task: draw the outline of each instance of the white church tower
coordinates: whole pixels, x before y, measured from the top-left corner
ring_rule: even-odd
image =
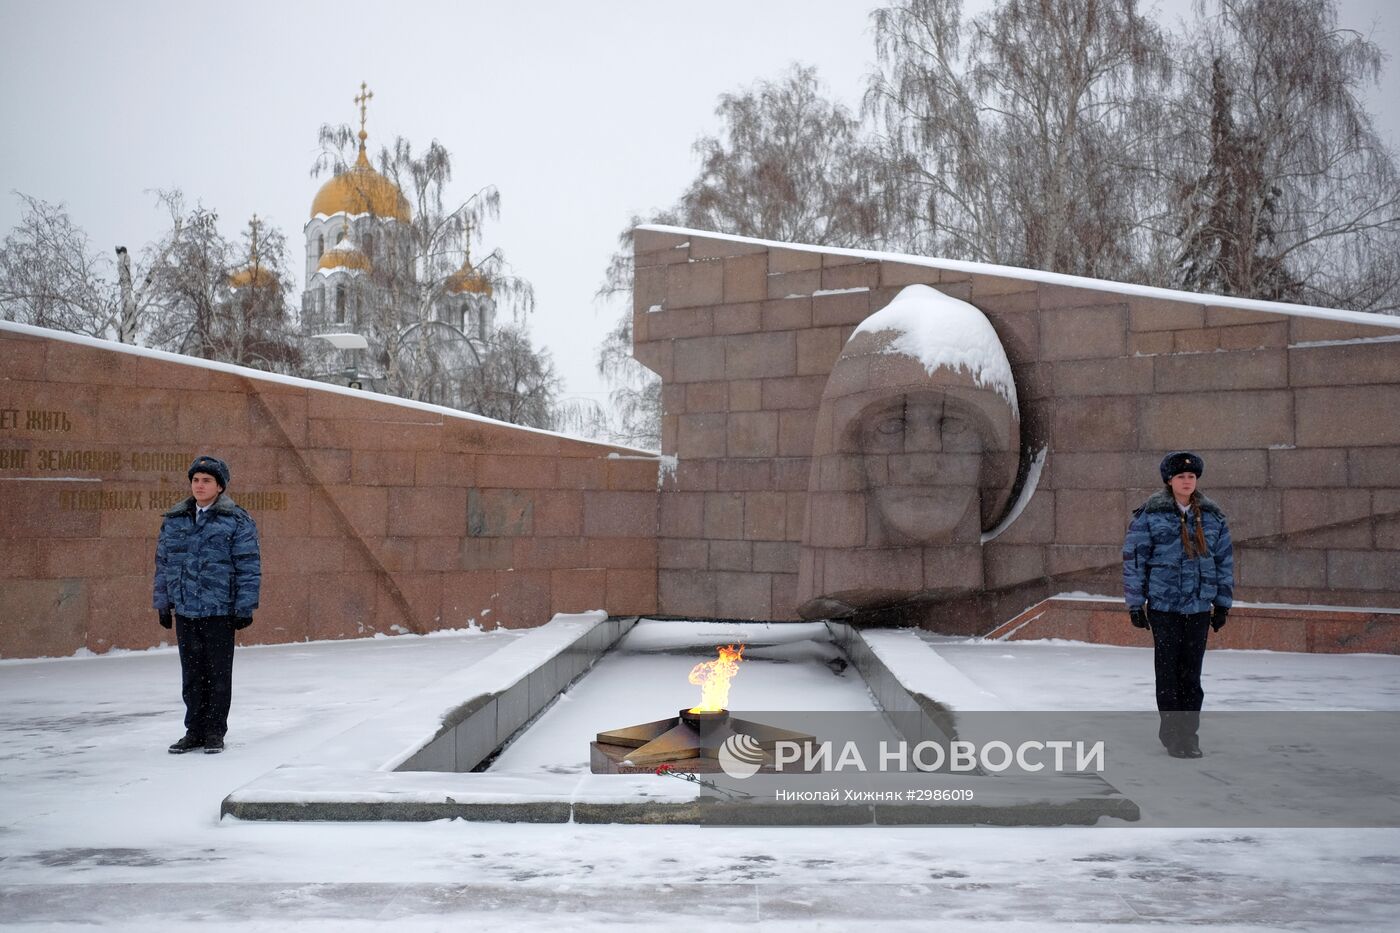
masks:
[[[368,356],[358,358],[354,366],[366,366],[370,372],[360,373],[382,389],[383,361],[387,361],[386,345],[398,347],[411,331],[415,340],[472,344],[471,356],[478,360],[494,329],[495,305],[492,284],[466,257],[461,268],[438,285],[425,320],[418,320],[417,310],[391,311],[390,294],[415,295],[417,287],[411,225],[413,220],[409,202],[395,183],[372,167],[367,154],[366,105],[374,95],[363,82],[354,100],[360,111],[359,150],[354,164],[326,181],[316,193],[305,228],[306,272],[302,303],[304,331],[309,334],[360,335],[368,345]],[[335,346],[348,346],[344,340],[335,340]]]
[[[304,231],[306,240],[306,271],[302,313],[312,332],[338,331],[365,332],[372,324],[371,312],[379,289],[370,274],[376,263],[395,262],[396,244],[401,242],[395,227],[411,223],[410,204],[395,184],[372,167],[367,156],[366,109],[373,95],[362,82],[361,93],[354,98],[360,109],[359,150],[355,165],[329,179],[315,195]]]

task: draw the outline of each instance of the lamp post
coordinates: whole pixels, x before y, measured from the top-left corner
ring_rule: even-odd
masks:
[[[324,340],[336,349],[351,353],[367,349],[368,341],[362,335],[354,333],[328,333],[313,335],[317,338]],[[350,365],[344,370],[329,375],[334,375],[344,380],[348,388],[363,389],[364,375],[359,372],[355,357],[351,357]]]

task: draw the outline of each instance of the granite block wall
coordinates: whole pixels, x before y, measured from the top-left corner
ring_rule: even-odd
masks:
[[[186,468],[198,452],[220,456],[233,468],[229,494],[249,511],[259,526],[265,572],[261,606],[242,642],[280,642],[462,627],[533,626],[557,613],[606,608],[619,615],[655,611],[658,460],[655,456],[300,381],[275,381],[255,373],[0,323],[0,657],[36,657],[174,643],[150,610],[154,544],[162,512],[188,495]]]
[[[1131,509],[1160,486],[1156,464],[1169,449],[1194,448],[1207,462],[1201,488],[1227,512],[1235,535],[1239,600],[1306,605],[1400,608],[1400,317],[1354,314],[1343,320],[1282,304],[1246,303],[984,266],[777,244],[668,228],[643,228],[635,231],[635,357],[663,379],[663,452],[678,457],[662,486],[658,520],[658,609],[669,614],[754,619],[796,619],[796,580],[808,511],[809,465],[819,402],[829,372],[854,328],[910,284],[925,284],[975,305],[989,318],[1011,361],[1021,411],[1023,462],[1043,449],[1044,467],[1017,520],[980,549],[985,588],[974,596],[922,606],[877,621],[912,621],[948,631],[985,633],[1050,595],[1077,591],[1121,597],[1119,552]],[[822,513],[823,523],[860,521],[856,508],[849,515]],[[915,575],[919,569],[882,566],[867,571]]]
[[[1131,509],[1157,487],[1156,465],[1166,450],[1192,447],[1207,460],[1201,487],[1231,516],[1241,601],[1376,611],[1400,608],[1400,319],[1238,302],[968,264],[777,244],[657,227],[635,233],[635,357],[662,377],[664,461],[652,454],[496,424],[419,406],[0,323],[0,656],[24,657],[144,647],[170,639],[148,609],[152,550],[161,512],[186,495],[185,468],[196,453],[214,453],[233,464],[232,493],[259,521],[267,570],[263,605],[243,640],[274,642],[477,625],[538,625],[560,610],[771,620],[797,619],[798,575],[813,509],[830,535],[863,519],[859,506],[838,495],[809,502],[813,442],[826,381],[854,328],[910,285],[926,285],[977,306],[995,329],[1014,373],[1021,434],[1020,510],[1002,533],[957,558],[981,563],[960,576],[984,581],[978,593],[904,607],[863,621],[914,623],[949,632],[986,633],[1057,593],[1121,594],[1119,550]],[[947,550],[916,549],[894,561],[852,548],[849,572],[899,581],[946,577]],[[1037,455],[1043,465],[1034,484],[1026,470]]]

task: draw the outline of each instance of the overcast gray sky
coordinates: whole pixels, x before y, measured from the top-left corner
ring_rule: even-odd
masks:
[[[876,0],[708,0],[704,3],[637,2],[307,2],[134,0],[130,3],[0,0],[0,232],[11,229],[20,215],[12,190],[65,204],[98,249],[143,246],[163,229],[151,190],[175,187],[219,212],[225,234],[236,235],[254,212],[282,228],[301,275],[302,228],[321,180],[309,177],[319,124],[356,121],[352,99],[364,79],[373,91],[368,126],[371,147],[403,134],[420,148],[436,137],[454,154],[454,193],[459,201],[488,183],[500,190],[503,216],[486,230],[486,246],[502,248],[516,272],[534,282],[538,303],[529,325],[536,341],[550,348],[570,396],[603,399],[606,387],[593,371],[595,349],[618,312],[593,300],[619,231],[631,213],[671,205],[698,169],[690,147],[696,136],[717,131],[717,95],[776,75],[794,60],[817,65],[831,95],[855,109],[874,58],[867,17]],[[1369,33],[1390,55],[1400,46],[1400,5],[1379,0],[1342,0],[1341,25]],[[1393,146],[1400,138],[1400,82],[1390,61],[1383,87],[1369,97]],[[1161,3],[1173,18],[1189,9],[1188,0]],[[972,0],[964,9],[982,9],[989,0]]]

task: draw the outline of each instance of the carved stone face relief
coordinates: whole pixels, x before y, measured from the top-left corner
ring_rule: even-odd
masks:
[[[858,426],[862,466],[866,478],[870,512],[878,520],[889,543],[923,544],[953,541],[961,520],[978,503],[978,486],[984,440],[972,416],[945,397],[928,391],[897,395],[874,405],[865,413]]]
[[[798,587],[799,613],[808,618],[847,616],[859,611],[964,594],[983,587],[981,537],[1005,515],[1013,493],[1019,457],[1019,414],[1009,361],[989,322],[976,307],[924,286],[912,286],[856,329],[834,366],[825,389],[815,431]]]

